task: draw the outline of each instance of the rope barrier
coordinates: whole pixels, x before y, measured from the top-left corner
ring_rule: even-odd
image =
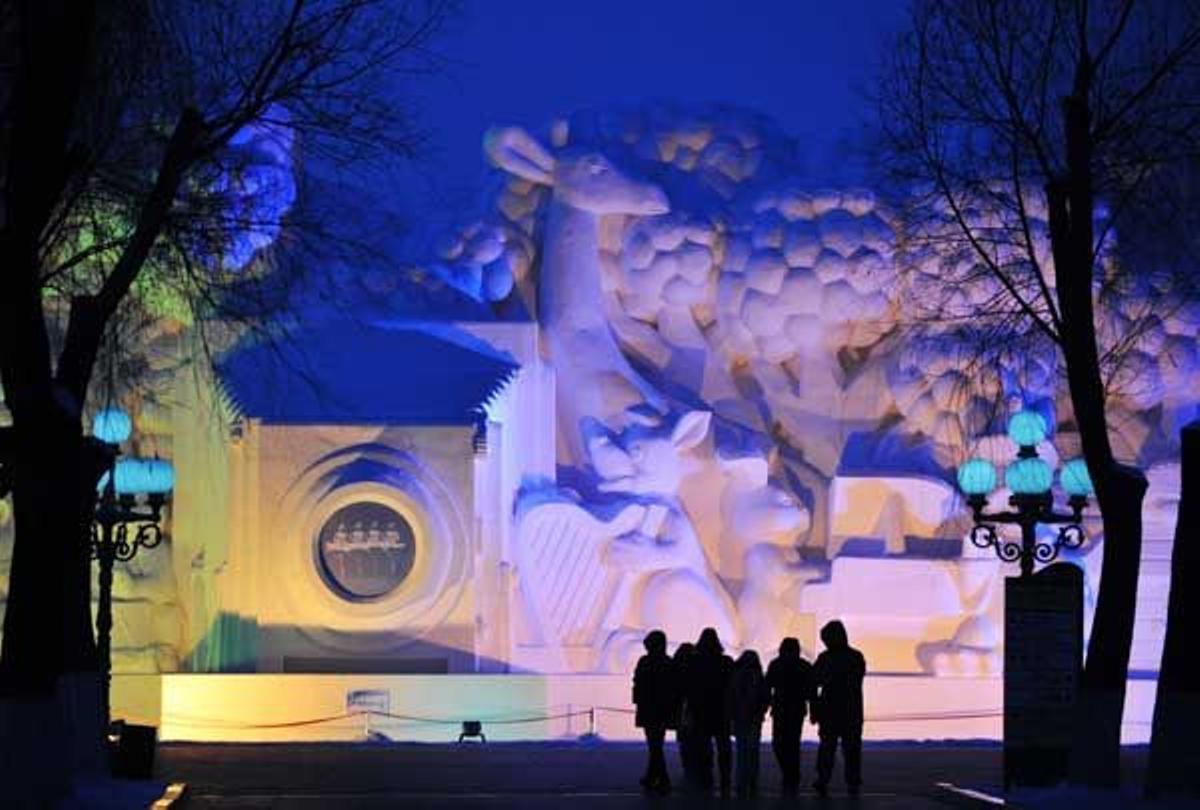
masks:
[[[182,725],[215,728],[246,729],[280,729],[316,725],[359,717],[370,713],[362,711],[352,712],[294,721],[283,721],[272,723],[248,723],[218,718],[211,718],[182,715],[163,715],[163,721]]]
[[[594,718],[596,712],[624,715],[635,715],[636,710],[620,707],[596,706],[591,708],[557,713],[510,717],[475,716],[460,718],[442,718],[394,713],[371,709],[299,720],[268,723],[247,723],[230,720],[181,715],[164,715],[163,720],[172,723],[195,727],[223,728],[248,730],[259,729],[265,730],[295,728],[365,717],[369,719],[376,717],[422,724],[456,726],[468,721],[478,721],[486,725],[514,725],[545,722],[580,717]],[[900,713],[867,717],[865,722],[915,722],[984,719],[1003,717],[1002,709],[919,713]]]
[[[995,718],[1003,716],[1003,709],[989,710],[931,713],[918,713],[885,715],[866,718],[865,722],[891,722],[924,721]]]
[[[377,710],[368,710],[365,714],[415,722],[438,724],[458,725],[466,721],[477,721],[490,725],[516,724],[538,722],[584,716],[588,716],[590,712],[586,710],[528,717],[504,718],[469,717],[464,719],[445,719],[396,714]]]
[[[972,710],[926,713],[904,713],[866,717],[865,722],[891,722],[948,720],[967,719],[980,719],[1003,716],[1003,709],[987,709],[983,710]],[[632,709],[604,706],[596,706],[596,711],[630,715],[635,715],[636,711]]]

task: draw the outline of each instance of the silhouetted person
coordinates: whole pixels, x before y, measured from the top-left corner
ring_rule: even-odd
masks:
[[[769,694],[758,654],[754,651],[749,650],[742,653],[734,666],[727,694],[727,708],[736,742],[736,792],[739,797],[751,797],[757,795],[762,726],[769,700]]]
[[[812,665],[801,656],[801,648],[797,638],[787,637],[780,643],[778,655],[769,665],[765,679],[770,692],[772,724],[772,747],[782,775],[782,792],[786,795],[796,795],[801,781],[801,736],[808,705],[815,695],[813,681]]]
[[[823,796],[831,779],[837,746],[841,741],[845,779],[850,794],[857,795],[861,784],[861,764],[862,732],[864,719],[862,686],[865,674],[865,660],[861,652],[849,646],[846,630],[841,621],[828,622],[821,630],[820,637],[826,648],[818,657],[814,665],[813,674],[818,693],[813,705],[813,719],[819,726],[818,776],[813,788]]]
[[[714,743],[719,771],[721,795],[729,795],[732,758],[729,719],[726,712],[726,693],[733,666],[732,660],[725,653],[714,628],[704,628],[697,642],[697,654],[689,675],[688,697],[696,730],[697,754],[696,765],[700,769],[701,785],[706,789],[712,789],[711,753]]]
[[[640,783],[647,791],[665,793],[671,789],[664,754],[664,740],[667,729],[675,725],[678,709],[678,685],[675,663],[667,654],[667,640],[663,631],[653,630],[644,639],[646,655],[642,656],[636,665],[633,682],[633,701],[636,706],[636,725],[644,730],[648,751],[648,761],[646,771]]]
[[[694,643],[684,642],[678,646],[673,658],[679,685],[677,706],[676,733],[677,746],[686,786],[695,790],[702,787],[701,769],[698,765],[698,747],[696,727],[691,705],[687,695],[690,683],[690,675],[697,654]]]

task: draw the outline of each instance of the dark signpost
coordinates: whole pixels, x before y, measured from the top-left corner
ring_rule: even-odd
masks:
[[[1007,578],[1005,596],[1004,761],[1005,787],[1054,785],[1066,779],[1072,735],[1073,714],[1083,657],[1083,571],[1068,563],[1056,563],[1031,576]]]

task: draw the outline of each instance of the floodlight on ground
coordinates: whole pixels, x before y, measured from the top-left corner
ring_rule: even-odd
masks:
[[[462,721],[461,727],[461,731],[458,740],[461,744],[465,739],[474,738],[478,739],[482,742],[486,742],[486,737],[482,730],[482,722],[477,720]]]

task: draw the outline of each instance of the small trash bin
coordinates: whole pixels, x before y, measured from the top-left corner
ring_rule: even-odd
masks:
[[[157,727],[118,722],[113,724],[113,733],[116,737],[112,762],[112,774],[118,778],[144,780],[151,779],[153,775],[157,736]]]

